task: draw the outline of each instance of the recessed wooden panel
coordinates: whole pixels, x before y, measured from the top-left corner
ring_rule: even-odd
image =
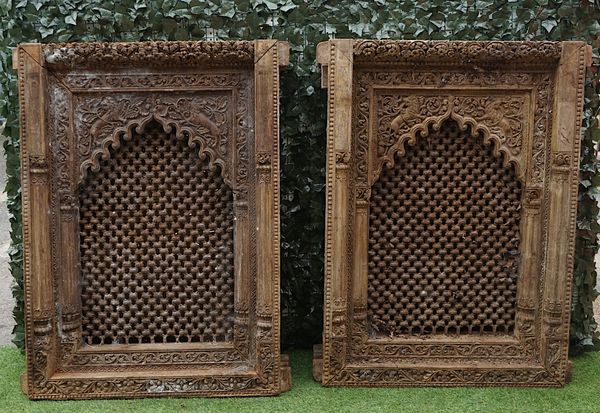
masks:
[[[181,395],[220,396],[273,395],[290,388],[289,365],[279,351],[279,225],[278,118],[279,68],[288,62],[286,43],[268,40],[226,42],[91,43],[50,45],[28,44],[19,46],[13,60],[19,71],[21,102],[21,153],[23,193],[27,371],[22,384],[30,399],[173,396]]]
[[[315,376],[326,386],[464,386],[469,385],[560,386],[565,382],[578,175],[579,140],[585,67],[590,63],[590,48],[578,42],[439,42],[375,40],[332,40],[318,45],[318,61],[322,65],[323,85],[328,88],[328,118],[325,283],[325,314],[322,352],[315,357]]]
[[[185,137],[178,139],[175,133],[166,134],[160,124],[150,122],[142,133],[134,133],[131,140],[123,143],[117,150],[111,149],[111,159],[101,162],[98,172],[90,173],[80,189],[79,242],[82,289],[82,334],[84,343],[92,345],[184,342],[231,342],[233,338],[234,300],[234,248],[233,241],[234,221],[232,189],[222,180],[219,167],[210,168],[207,156],[201,161]]]
[[[505,334],[514,332],[518,268],[521,186],[512,168],[503,166],[501,158],[494,157],[492,147],[483,143],[482,136],[472,137],[470,130],[461,131],[456,122],[444,121],[439,131],[431,131],[400,157],[392,168],[383,167],[380,177],[373,185],[369,203],[368,298],[368,318],[373,337],[382,336],[446,334]]]

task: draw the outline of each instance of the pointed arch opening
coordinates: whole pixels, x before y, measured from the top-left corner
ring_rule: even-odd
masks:
[[[166,128],[158,121],[150,121],[132,131],[131,136],[108,148],[109,155],[100,160],[96,171],[89,171],[79,191],[79,224],[82,318],[82,336],[86,345],[207,342],[227,342],[233,340],[234,290],[233,192],[225,182],[219,165],[212,164],[208,156],[198,151],[186,136],[181,136],[175,128]]]
[[[508,335],[513,333],[515,324],[519,259],[519,234],[522,185],[513,164],[506,162],[504,153],[498,151],[493,140],[486,138],[482,130],[474,131],[469,124],[461,124],[449,117],[438,125],[429,125],[426,133],[418,133],[413,141],[394,154],[394,162],[384,164],[381,173],[372,187],[369,210],[368,279],[368,313],[371,336],[458,334],[481,334]]]

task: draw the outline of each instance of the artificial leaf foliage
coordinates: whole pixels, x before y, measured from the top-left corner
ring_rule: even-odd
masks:
[[[20,0],[0,2],[0,118],[6,118],[7,191],[11,222],[10,268],[15,281],[13,290],[16,300],[14,342],[23,347],[23,306],[21,216],[18,155],[19,145],[18,107],[15,73],[11,70],[11,50],[20,43],[31,42],[177,40],[233,39],[276,38],[290,42],[290,67],[281,76],[282,235],[281,254],[282,276],[282,337],[285,346],[305,347],[320,341],[322,328],[325,134],[326,116],[325,93],[320,87],[320,72],[314,61],[316,44],[331,37],[363,38],[499,40],[582,40],[592,43],[597,64],[600,29],[600,5],[598,1],[512,0],[393,1],[255,0],[125,0],[117,2],[97,2],[89,0]],[[597,236],[600,229],[597,223],[599,192],[597,173],[596,146],[600,138],[598,115],[600,84],[596,67],[589,71],[586,93],[579,202],[577,248],[572,312],[571,335],[574,348],[589,348],[596,325],[593,317],[592,302],[595,297],[596,276],[594,258],[598,248]]]

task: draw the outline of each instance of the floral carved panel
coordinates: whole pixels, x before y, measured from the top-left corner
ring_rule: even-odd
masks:
[[[279,69],[287,64],[287,45],[281,41],[259,40],[252,42],[181,42],[20,45],[14,55],[14,68],[18,68],[20,83],[27,363],[22,387],[31,399],[75,399],[112,397],[273,395],[289,389],[289,365],[279,351],[279,228],[278,119]]]
[[[370,40],[333,40],[319,44],[317,56],[328,93],[325,278],[325,313],[322,351],[315,353],[314,376],[326,386],[465,386],[470,385],[563,386],[567,369],[568,320],[573,259],[579,144],[584,72],[590,58],[587,45],[576,42],[453,42]]]

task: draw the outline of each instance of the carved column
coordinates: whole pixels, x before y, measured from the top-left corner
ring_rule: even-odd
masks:
[[[543,192],[542,188],[532,187],[525,189],[523,200],[523,209],[521,227],[521,251],[520,276],[517,288],[519,294],[517,303],[518,307],[516,326],[516,333],[523,341],[529,354],[533,357],[535,353],[536,340],[535,321],[539,306],[539,279],[540,265],[539,246],[542,241],[542,217],[540,213]]]
[[[547,369],[560,381],[565,380],[568,345],[568,325],[571,297],[571,280],[574,263],[574,251],[576,224],[576,208],[578,184],[581,115],[583,107],[583,85],[586,67],[591,60],[590,51],[581,42],[564,42],[562,51],[561,64],[557,69],[557,82],[554,106],[554,124],[551,147],[549,194],[548,241],[546,261],[546,276],[544,282],[543,313],[543,349],[542,358]]]
[[[256,53],[255,88],[256,92],[255,103],[255,134],[256,138],[255,159],[257,182],[256,194],[257,244],[257,330],[256,343],[257,369],[260,375],[270,382],[279,383],[279,370],[272,367],[279,365],[279,355],[274,348],[279,342],[279,302],[274,302],[274,291],[279,291],[279,221],[274,219],[279,208],[279,154],[278,137],[279,133],[277,118],[264,117],[265,112],[278,114],[279,54],[284,51],[279,50],[278,42],[274,40],[260,40],[255,42]]]
[[[235,280],[234,284],[235,292],[235,306],[234,345],[244,357],[248,357],[249,347],[250,308],[252,304],[252,292],[253,287],[251,278],[247,276],[252,270],[251,238],[250,233],[252,224],[250,220],[249,209],[249,203],[255,201],[249,197],[255,195],[254,190],[250,191],[249,181],[253,182],[256,178],[254,170],[249,176],[249,158],[247,154],[251,152],[252,138],[253,114],[249,110],[245,102],[250,99],[251,85],[249,81],[242,81],[235,97],[238,107],[236,111],[235,127],[237,131],[235,144],[231,149],[233,156],[232,165],[233,173],[235,219],[234,226],[234,233],[235,251],[234,262]]]
[[[58,230],[52,230],[54,260],[52,269],[55,274],[61,274],[57,281],[61,292],[58,298],[57,313],[61,358],[64,362],[69,359],[78,346],[81,339],[81,312],[79,260],[79,251],[77,247],[71,248],[60,248],[61,245],[79,246],[79,204],[76,181],[77,172],[76,163],[76,143],[72,132],[71,105],[72,94],[53,78],[49,86],[49,106],[55,109],[56,116],[49,121],[48,130],[54,137],[49,144],[54,158],[52,174],[56,177],[55,187],[51,195],[52,202],[50,212],[53,223]]]
[[[326,237],[325,266],[332,275],[325,283],[326,297],[324,308],[325,325],[332,331],[331,336],[323,335],[324,354],[332,355],[323,359],[323,382],[327,381],[341,369],[346,359],[346,340],[348,332],[348,304],[344,286],[348,284],[348,267],[350,258],[347,254],[348,244],[348,215],[350,194],[349,187],[350,173],[349,169],[352,158],[351,147],[352,112],[350,103],[352,98],[352,65],[353,57],[351,40],[339,40],[319,45],[317,52],[318,60],[327,65],[322,69],[325,74],[323,82],[327,85],[329,100],[328,109],[327,184],[326,197],[328,210],[326,216]]]
[[[234,205],[235,211],[234,237],[235,245],[234,267],[235,275],[234,287],[235,289],[235,310],[234,333],[234,344],[240,353],[247,356],[249,336],[248,336],[250,292],[252,287],[249,278],[243,275],[249,273],[250,269],[250,248],[248,232],[249,230],[248,207],[247,193],[242,195],[237,191]]]
[[[368,335],[367,318],[368,288],[368,238],[363,235],[369,232],[369,213],[370,187],[357,187],[354,192],[354,203],[355,211],[354,216],[353,237],[352,286],[352,336],[356,343],[354,343],[356,347],[360,346],[365,340]]]
[[[26,306],[26,335],[34,338],[28,341],[27,356],[29,360],[38,360],[35,371],[29,370],[26,384],[31,388],[35,386],[43,386],[55,369],[55,359],[52,355],[55,338],[52,334],[54,319],[54,303],[52,294],[47,293],[53,290],[51,267],[47,264],[51,261],[50,219],[50,187],[49,168],[50,156],[45,131],[45,119],[41,110],[26,117],[23,109],[28,106],[43,108],[45,104],[46,77],[41,65],[42,54],[40,45],[25,45],[15,51],[13,67],[18,68],[19,78],[19,95],[21,110],[21,144],[23,216],[23,239],[24,243],[23,266],[25,293],[25,300],[32,304]]]

